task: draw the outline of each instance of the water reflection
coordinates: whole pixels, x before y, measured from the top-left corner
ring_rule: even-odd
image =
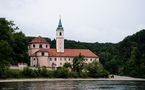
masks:
[[[145,90],[145,82],[137,81],[51,81],[47,82],[25,82],[9,83],[0,83],[0,90]]]

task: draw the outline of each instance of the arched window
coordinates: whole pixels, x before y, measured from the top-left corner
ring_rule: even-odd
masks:
[[[59,35],[61,36],[62,34],[60,31]]]
[[[43,55],[41,56],[44,56],[44,52],[40,53]]]
[[[35,48],[35,45],[33,43],[33,48]]]
[[[66,58],[63,59],[66,61]]]
[[[42,45],[40,43],[39,48],[42,48]]]

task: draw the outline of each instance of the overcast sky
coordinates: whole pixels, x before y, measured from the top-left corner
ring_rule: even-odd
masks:
[[[0,17],[4,17],[8,19],[9,20],[13,20],[15,23],[20,29],[23,32],[28,36],[37,36],[39,35],[53,39],[55,38],[56,29],[58,25],[59,16],[61,13],[62,24],[64,28],[65,39],[76,40],[76,41],[87,42],[111,42],[116,43],[124,39],[125,37],[143,29],[145,29],[145,0],[0,0]]]

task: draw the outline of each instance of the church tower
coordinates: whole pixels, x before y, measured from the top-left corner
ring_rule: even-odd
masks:
[[[58,28],[57,26],[56,33],[56,48],[58,53],[63,53],[64,51],[64,32],[61,21],[61,17],[59,20]]]

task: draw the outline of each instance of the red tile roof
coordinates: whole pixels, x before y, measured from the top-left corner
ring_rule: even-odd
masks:
[[[86,57],[96,58],[99,56],[96,55],[88,49],[66,49],[65,48],[64,53],[59,53],[55,50],[57,49],[41,49],[39,50],[32,55],[30,56],[36,56],[37,52],[48,52],[49,54],[49,56],[56,57],[74,57],[79,55],[80,54]]]
[[[40,36],[36,37],[29,43],[49,43],[47,41]]]

